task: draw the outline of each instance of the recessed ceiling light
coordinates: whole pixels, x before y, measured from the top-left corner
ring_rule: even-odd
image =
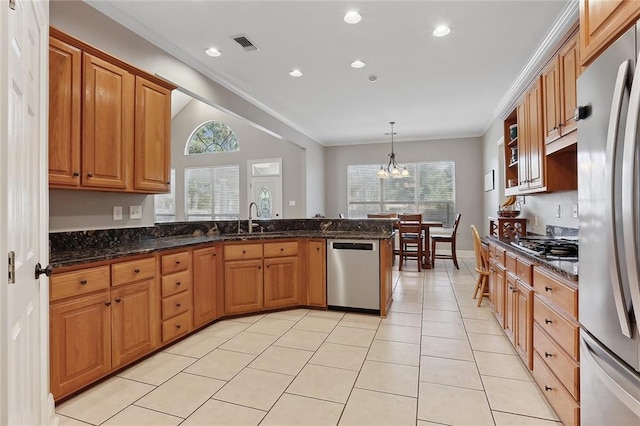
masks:
[[[221,51],[213,47],[206,49],[205,53],[209,56],[214,57],[218,57],[221,55]]]
[[[295,69],[289,72],[289,74],[290,76],[295,77],[300,77],[304,74],[298,69]]]
[[[377,81],[378,77],[375,75],[370,75],[368,78],[368,79],[371,83],[375,83]]]
[[[351,63],[351,67],[357,69],[362,68],[367,64],[360,60],[356,60]]]
[[[444,25],[439,25],[441,26],[436,27],[433,32],[433,35],[437,37],[442,37],[447,35],[450,33],[450,29],[448,26]]]
[[[360,22],[362,18],[360,14],[357,11],[354,10],[347,12],[343,18],[346,23],[352,24],[356,24]]]

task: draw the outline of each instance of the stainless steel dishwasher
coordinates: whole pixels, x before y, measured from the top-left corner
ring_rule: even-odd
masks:
[[[330,240],[327,245],[327,294],[328,306],[366,310],[380,310],[379,258],[379,247],[378,240]]]

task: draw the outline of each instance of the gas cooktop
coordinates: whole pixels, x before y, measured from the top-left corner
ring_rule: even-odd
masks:
[[[578,239],[562,238],[536,237],[521,237],[516,240],[511,242],[511,244],[526,252],[546,259],[572,261],[578,261]]]

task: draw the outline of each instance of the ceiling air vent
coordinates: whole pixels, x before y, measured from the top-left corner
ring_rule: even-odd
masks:
[[[243,47],[244,50],[248,52],[252,51],[256,51],[260,49],[254,45],[248,38],[246,35],[240,35],[238,36],[232,37],[234,41],[236,41],[239,45]]]

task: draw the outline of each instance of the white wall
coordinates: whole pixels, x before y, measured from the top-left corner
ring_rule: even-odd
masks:
[[[176,169],[176,220],[184,220],[184,190],[184,166],[202,166],[238,164],[240,168],[240,200],[248,200],[247,187],[247,160],[275,158],[282,158],[283,205],[282,218],[296,218],[305,217],[304,200],[305,189],[303,179],[305,150],[291,142],[276,138],[248,124],[243,120],[220,111],[197,100],[191,100],[172,121],[172,167]],[[239,151],[235,152],[185,156],[184,153],[186,141],[194,130],[202,124],[212,120],[223,122],[233,130],[238,139]],[[240,218],[246,218],[248,214],[248,203],[240,201]],[[289,207],[289,201],[295,201],[297,206]]]
[[[482,211],[483,195],[482,139],[478,138],[401,142],[397,143],[394,149],[400,164],[405,162],[444,161],[455,161],[456,179],[456,210],[463,214],[458,234],[458,248],[462,250],[472,250],[473,246],[469,226],[474,223],[477,227],[487,220]],[[337,217],[338,213],[347,213],[347,166],[355,164],[379,164],[388,162],[389,144],[368,144],[364,145],[327,147],[325,163],[327,217]]]
[[[50,4],[50,24],[59,29],[150,73],[160,75],[212,105],[241,117],[256,126],[266,129],[274,134],[303,148],[304,155],[300,161],[302,169],[302,175],[289,177],[300,183],[304,189],[298,206],[301,216],[306,217],[325,210],[324,201],[324,147],[313,140],[198,72],[81,1],[55,1]],[[131,196],[87,191],[50,191],[51,210],[50,231],[90,229],[108,227],[148,226],[153,224],[153,216],[145,214],[152,202],[152,195],[135,202],[143,206],[143,219],[132,222],[111,222],[111,205],[129,205]],[[65,204],[73,203],[72,207]]]
[[[499,206],[504,198],[504,161],[498,161],[502,156],[504,151],[504,147],[503,143],[498,144],[497,142],[503,140],[503,124],[501,120],[496,120],[483,136],[483,174],[494,170],[495,189],[490,191],[484,192],[483,207],[483,218],[495,217]],[[487,218],[478,229],[480,235],[489,235],[489,224]]]

